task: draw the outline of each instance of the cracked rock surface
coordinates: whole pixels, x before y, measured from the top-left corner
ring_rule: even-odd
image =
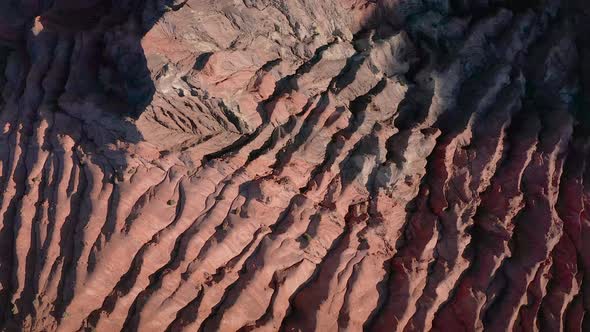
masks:
[[[590,185],[590,139],[590,3],[579,0],[0,0],[0,328],[8,331],[590,331]]]

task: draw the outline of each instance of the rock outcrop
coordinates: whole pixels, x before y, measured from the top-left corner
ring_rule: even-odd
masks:
[[[590,327],[590,190],[587,185],[590,139],[590,4],[579,0],[0,0],[0,323],[4,331],[589,331]]]

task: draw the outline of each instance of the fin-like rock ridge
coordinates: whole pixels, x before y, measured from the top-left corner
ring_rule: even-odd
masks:
[[[583,331],[590,330],[590,190],[586,189],[590,120],[590,67],[590,5],[581,0],[496,1],[446,0],[215,0],[16,0],[0,1],[0,323],[4,331]]]

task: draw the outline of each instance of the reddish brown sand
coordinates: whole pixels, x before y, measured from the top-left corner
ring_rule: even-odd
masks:
[[[590,5],[586,0],[121,0],[0,0],[0,317],[2,331],[482,331],[590,331],[590,190],[585,181],[589,179],[590,91]]]

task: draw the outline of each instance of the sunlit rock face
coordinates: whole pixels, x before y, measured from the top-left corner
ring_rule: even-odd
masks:
[[[590,129],[590,4],[582,0],[111,0],[0,0],[0,325],[4,331],[590,331],[590,200],[588,156]]]

